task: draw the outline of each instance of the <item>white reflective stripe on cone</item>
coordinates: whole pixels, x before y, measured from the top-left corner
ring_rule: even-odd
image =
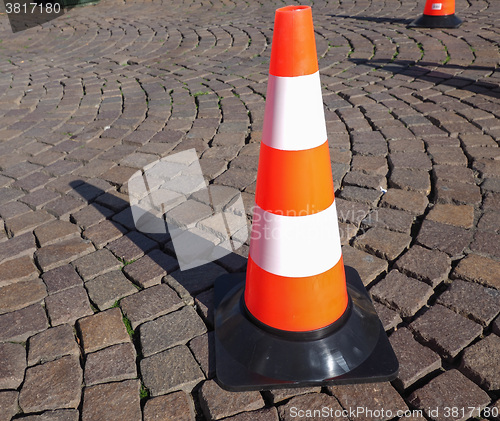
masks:
[[[310,75],[291,77],[281,77],[269,75],[265,111],[262,142],[271,147],[283,150],[301,150],[314,148],[321,145],[327,140],[327,136],[319,72]]]
[[[250,243],[250,256],[259,267],[273,274],[288,277],[304,277],[320,274],[332,268],[339,260],[341,256],[341,249],[336,207],[334,201],[331,206],[323,211],[314,214],[303,216],[288,216],[276,215],[266,211],[256,205],[254,209],[253,218],[252,235]]]

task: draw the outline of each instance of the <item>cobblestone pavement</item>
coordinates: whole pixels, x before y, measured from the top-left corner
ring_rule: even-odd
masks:
[[[399,378],[391,383],[243,393],[224,392],[214,380],[212,288],[214,279],[222,273],[244,270],[248,247],[201,268],[180,273],[168,240],[135,232],[128,205],[127,179],[138,169],[169,154],[195,147],[206,177],[212,184],[240,189],[250,218],[262,127],[274,10],[285,3],[270,0],[102,1],[99,5],[76,8],[43,26],[12,34],[5,13],[0,19],[0,421],[15,419],[47,421],[258,420],[327,419],[298,412],[302,410],[365,408],[379,413],[347,413],[348,419],[387,420],[402,414],[396,412],[422,409],[427,420],[499,419],[500,361],[500,74],[499,70],[500,4],[497,0],[456,0],[457,13],[465,22],[458,30],[407,29],[406,24],[423,13],[423,0],[316,0],[312,6],[345,262],[357,269],[370,292],[401,364]]]

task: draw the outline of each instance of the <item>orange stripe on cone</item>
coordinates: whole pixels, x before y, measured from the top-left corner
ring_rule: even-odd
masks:
[[[277,10],[275,14],[275,22],[271,53],[270,74],[276,76],[285,76],[289,77],[307,75],[315,73],[318,69],[311,7],[307,6],[287,6]]]
[[[342,256],[337,264],[327,271],[318,275],[299,278],[290,278],[277,275],[268,272],[259,267],[249,255],[248,261],[247,278],[245,293],[245,303],[251,314],[261,322],[274,328],[289,331],[309,331],[319,329],[327,326],[342,316],[347,306],[348,300],[345,279],[344,266]]]
[[[307,215],[322,211],[330,206],[334,199],[334,192],[328,142],[318,147],[300,151],[285,151],[272,148],[262,143],[260,153],[256,190],[256,203],[263,209],[272,213],[290,216],[300,216]]]

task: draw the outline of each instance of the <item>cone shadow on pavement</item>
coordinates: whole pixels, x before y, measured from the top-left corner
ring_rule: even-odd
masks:
[[[363,21],[378,23],[393,23],[408,24],[412,22],[412,19],[398,18],[377,17],[367,16],[362,16],[342,14],[327,14],[326,16],[334,18],[344,18]]]
[[[495,71],[495,67],[481,66],[476,65],[464,66],[453,64],[446,64],[444,65],[440,63],[421,61],[378,59],[360,59],[348,58],[349,61],[358,65],[362,65],[367,66],[396,74],[405,74],[405,72],[410,72],[412,77],[418,80],[428,81],[441,85],[450,86],[458,90],[469,91],[477,94],[477,88],[481,88],[481,95],[490,96],[498,98],[498,92],[494,91],[500,85],[481,81],[478,85],[476,80],[462,76],[453,76],[445,72],[440,72],[440,67],[444,70],[451,69],[455,69],[461,71],[473,71],[482,72],[486,75]],[[434,71],[422,66],[436,67]],[[436,83],[436,78],[442,80]]]
[[[198,282],[201,274],[217,271],[218,266],[221,272],[236,272],[246,269],[246,259],[238,254],[233,252],[212,263],[183,271],[170,269],[165,266],[160,253],[147,254],[151,251],[151,247],[136,237],[129,237],[139,249],[150,256],[153,261],[165,270],[166,274],[172,277],[167,283],[178,283],[183,291],[177,291],[181,298],[186,298],[186,294],[190,295],[206,307],[208,312],[206,322],[209,328],[213,328],[213,280]],[[113,196],[113,208],[120,210],[111,216],[102,209],[110,210],[95,201],[100,197],[107,193],[99,188],[82,180],[74,180],[70,185],[88,205],[93,207],[103,215],[105,219],[124,227],[129,232],[140,232],[135,226],[131,208],[129,202]],[[157,242],[159,249],[169,256],[176,258],[167,223],[161,218],[160,223],[165,225],[165,233],[157,234],[142,234]],[[208,373],[209,379],[215,375],[215,363],[214,340],[212,335],[208,335],[209,347],[209,359]],[[199,242],[207,241],[203,238],[193,235],[192,240]],[[144,215],[148,220],[159,219],[154,214]]]

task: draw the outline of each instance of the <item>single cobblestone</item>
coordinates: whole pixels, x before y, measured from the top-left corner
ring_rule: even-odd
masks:
[[[464,316],[469,318],[487,327],[500,312],[500,292],[494,289],[484,287],[475,283],[455,280],[447,291],[446,291],[438,298],[437,302]]]
[[[92,244],[86,242],[79,238],[80,239],[73,239],[39,248],[35,254],[37,260],[44,272],[65,264],[77,259],[78,258],[94,251]]]
[[[184,229],[192,228],[200,221],[212,215],[212,208],[209,206],[195,200],[190,199],[182,203],[166,213],[167,222],[173,227]]]
[[[117,166],[112,168],[101,175],[102,178],[110,183],[115,186],[120,187],[128,182],[128,181],[137,170],[133,168],[122,166]],[[101,158],[105,159],[104,154]]]
[[[402,321],[402,320],[398,312],[395,311],[382,304],[375,301],[373,304],[376,311],[379,317],[385,331],[389,331],[396,328]]]
[[[374,206],[377,204],[382,193],[380,190],[369,189],[350,185],[347,185],[341,190],[340,195],[343,199],[350,201],[355,201],[359,202],[364,203],[370,206]]]
[[[115,270],[99,276],[86,282],[84,287],[88,290],[89,297],[93,304],[97,306],[101,310],[105,310],[112,307],[114,303],[122,298],[133,294],[137,292],[137,288],[125,276],[120,270]]]
[[[192,269],[182,271],[178,270],[166,276],[165,282],[178,292],[181,297],[184,291],[188,295],[196,295],[205,290],[213,286],[215,279],[227,273],[227,271],[218,265],[210,262],[202,266],[199,266]]]
[[[374,384],[357,384],[351,385],[329,386],[328,389],[339,401],[343,408],[358,408],[362,407],[372,410],[370,411],[384,410],[384,415],[376,418],[380,420],[386,420],[393,417],[386,415],[391,412],[395,413],[398,411],[406,411],[407,407],[404,401],[388,381]],[[367,415],[358,417],[363,420],[370,420],[374,418]]]
[[[481,202],[481,197],[480,188],[473,184],[471,184],[453,181],[449,181],[438,179],[436,182],[436,187],[437,203],[450,203],[460,205],[465,205],[469,204],[475,206],[479,205]]]
[[[26,366],[26,352],[24,348],[21,344],[9,343],[0,343],[0,360],[2,363],[0,366],[0,389],[16,389],[20,386],[24,379],[24,373]]]
[[[19,310],[0,315],[0,342],[25,342],[29,337],[46,329],[49,325],[46,314],[43,308],[40,304],[34,304]]]
[[[34,235],[30,232],[23,234],[9,239],[5,238],[7,241],[4,242],[0,251],[0,262],[4,262],[21,257],[27,256],[31,258],[36,250],[35,238]],[[3,224],[0,220],[0,228]],[[0,232],[4,232],[3,229]]]
[[[40,275],[36,266],[35,266],[30,256],[22,256],[20,258],[9,260],[0,264],[0,287],[12,284],[17,282],[28,281],[36,278]]]
[[[136,357],[135,349],[132,343],[124,343],[111,346],[106,348],[86,355],[85,369],[84,374],[84,379],[86,386],[91,386],[96,384],[120,381],[128,379],[132,379],[137,377],[137,373],[135,361]]]
[[[428,214],[427,219],[439,223],[451,225],[462,228],[469,229],[473,227],[474,219],[474,208],[469,205],[438,204],[436,204]]]
[[[428,300],[435,291],[428,285],[415,279],[406,276],[396,270],[392,270],[386,277],[369,290],[372,296],[383,303],[399,312],[402,317],[411,317],[426,304]]]
[[[408,326],[423,342],[446,358],[453,358],[457,356],[460,351],[468,345],[482,333],[482,329],[480,325],[464,317],[459,315],[443,306],[439,305],[435,305]]]
[[[83,349],[86,354],[91,353],[115,344],[130,342],[130,338],[122,319],[122,314],[119,308],[113,308],[81,319],[76,323],[81,336]]]
[[[158,247],[157,243],[140,233],[134,231],[124,235],[109,243],[106,247],[108,249],[116,256],[126,262],[131,262],[140,258],[145,254]]]
[[[413,215],[419,215],[423,214],[428,204],[428,200],[426,196],[418,192],[417,192],[391,188],[381,197],[380,206],[405,211]]]
[[[195,421],[195,415],[193,402],[191,397],[186,392],[180,391],[164,396],[159,396],[148,400],[144,407],[144,421]]]
[[[358,202],[348,201],[341,198],[336,198],[335,201],[338,216],[339,220],[343,222],[348,222],[358,227],[363,219],[367,216],[370,211],[370,206]]]
[[[357,237],[354,242],[355,246],[363,250],[376,255],[387,260],[393,260],[403,252],[409,245],[411,241],[411,236],[404,234],[379,228],[372,228],[362,235]]]
[[[121,267],[121,263],[109,250],[101,249],[80,258],[72,262],[80,276],[86,281],[90,280],[98,276],[117,269]]]
[[[12,311],[18,310],[28,306],[39,302],[45,298],[47,294],[45,284],[39,279],[35,279],[33,280],[20,282],[2,287],[0,287],[0,314],[3,314]]]
[[[389,179],[389,186],[405,190],[416,191],[428,195],[431,190],[431,184],[429,174],[427,171],[422,171],[414,169],[394,168]]]
[[[500,272],[500,263],[494,260],[475,254],[470,254],[461,260],[457,266],[452,272],[452,277],[463,279],[468,281],[475,282],[500,290],[500,278],[495,274]]]
[[[114,211],[115,212],[119,212],[129,207],[128,196],[122,193],[114,191],[109,191],[97,197],[95,201],[96,203],[104,206]]]
[[[48,271],[42,274],[42,278],[47,288],[49,295],[54,293],[63,291],[70,288],[83,285],[83,282],[76,272],[73,266],[68,264],[69,265],[64,265]]]
[[[391,153],[388,158],[390,164],[393,169],[397,169],[402,168],[408,169],[430,171],[432,168],[432,163],[430,159],[425,152],[420,152],[416,151],[414,152],[401,152],[403,153],[395,152]]]
[[[214,184],[233,187],[239,190],[242,190],[248,186],[256,180],[256,171],[252,170],[237,168],[229,168],[228,170],[214,180]]]
[[[12,417],[16,415],[19,411],[18,402],[18,391],[0,391],[0,421],[10,421]]]
[[[19,199],[19,201],[26,204],[36,212],[33,212],[16,217],[9,220],[10,224],[10,229],[13,234],[25,232],[31,228],[40,225],[44,222],[54,219],[54,217],[42,208],[54,200],[60,198],[59,194],[45,188],[42,188],[26,195]]]
[[[498,352],[500,345],[500,337],[493,334],[475,344],[465,350],[462,358],[461,369],[465,375],[488,391],[498,390],[500,387],[500,355]]]
[[[474,240],[470,246],[470,250],[474,251],[492,256],[496,258],[500,258],[500,235],[493,232],[477,231],[474,236]]]
[[[485,212],[481,217],[478,222],[477,228],[481,230],[494,232],[498,233],[500,230],[500,212]]]
[[[195,386],[205,379],[205,377],[187,346],[181,345],[140,360],[140,368],[144,384],[149,390],[152,396],[157,396],[180,390],[190,393]]]
[[[28,347],[28,365],[31,366],[41,363],[49,362],[66,355],[80,356],[80,349],[76,341],[72,326],[65,324],[52,328],[48,329],[29,338]]]
[[[429,220],[425,220],[422,224],[416,241],[423,246],[433,249],[437,249],[446,253],[452,257],[460,256],[471,242],[473,232],[459,227],[440,223]]]
[[[28,368],[26,372],[26,377],[19,396],[19,405],[25,413],[36,412],[53,409],[70,408],[77,408],[80,403],[81,394],[82,372],[78,359],[73,356],[67,356],[54,361]]]
[[[406,275],[423,281],[434,287],[446,279],[451,268],[451,260],[446,254],[439,251],[432,251],[422,247],[415,245],[396,261],[395,268]],[[420,262],[426,262],[425,266]]]
[[[221,389],[215,381],[211,380],[205,382],[201,388],[199,394],[200,402],[205,416],[210,420],[215,420],[227,417],[242,412],[257,410],[264,406],[264,402],[259,392],[250,392],[232,393]]]
[[[72,213],[75,213],[85,207],[86,203],[81,200],[74,198],[70,196],[63,196],[56,199],[43,206],[43,209],[60,220],[65,221],[69,221],[69,218]]]
[[[133,282],[143,288],[148,288],[154,285],[160,284],[163,277],[172,272],[178,268],[177,260],[159,250],[154,250],[136,261],[124,267],[123,271]]]
[[[388,166],[387,161],[385,157],[379,156],[372,156],[354,155],[352,158],[351,166],[353,170],[357,170],[367,174],[381,175],[385,176],[388,171]]]
[[[98,385],[85,388],[83,394],[83,401],[81,417],[82,421],[94,421],[98,420],[115,421],[136,421],[141,420],[141,413],[139,392],[140,388],[140,380],[127,380],[122,382],[116,382]]]
[[[385,177],[381,175],[370,175],[366,174],[356,171],[351,171],[346,174],[343,180],[344,185],[350,185],[370,189],[380,190],[380,188],[387,188],[387,182]]]
[[[183,306],[183,303],[176,293],[167,285],[161,284],[144,290],[130,296],[122,299],[120,303],[125,316],[130,320],[133,330],[142,323],[149,321],[176,310]]]
[[[35,229],[34,233],[41,247],[56,243],[62,241],[69,240],[80,236],[80,231],[78,227],[71,223],[64,221],[59,220],[55,220]]]
[[[400,364],[399,369],[398,377],[394,384],[399,388],[406,389],[423,377],[441,367],[441,357],[428,348],[418,343],[408,329],[402,328],[393,333],[390,337],[390,341],[396,355]]]
[[[101,249],[109,243],[122,237],[127,231],[122,225],[116,222],[105,220],[84,230],[83,236],[89,240],[94,244],[97,249]]]
[[[8,202],[0,206],[0,216],[5,220],[29,213],[32,211],[30,207],[23,203],[16,201]]]
[[[83,184],[77,186],[70,192],[68,194],[73,197],[78,199],[82,199],[88,202],[92,202],[98,197],[104,193],[109,191],[113,189],[113,188],[110,184],[103,180],[98,178],[94,178],[84,182]],[[80,213],[79,211],[74,213]],[[100,206],[98,205],[92,205],[95,206]]]
[[[344,264],[350,266],[357,270],[360,276],[362,281],[365,286],[369,285],[372,281],[382,273],[387,270],[388,264],[385,260],[380,259],[372,255],[349,246],[343,246],[342,249]]]
[[[428,384],[412,393],[409,397],[409,401],[413,406],[424,411],[427,416],[436,421],[463,421],[469,418],[469,411],[459,411],[457,415],[453,417],[452,412],[446,417],[444,408],[465,408],[472,407],[484,409],[490,402],[490,397],[475,384],[458,371],[453,369],[442,374],[432,380]],[[438,407],[438,411],[434,410]]]
[[[76,212],[71,214],[71,221],[75,223],[79,226],[84,230],[105,220],[110,218],[114,213],[113,211],[101,205],[93,203],[92,206],[88,206]]]
[[[74,324],[77,319],[93,314],[87,294],[86,290],[82,286],[77,286],[66,290],[52,294],[45,299],[45,303],[52,327],[55,326],[68,323],[69,324]]]
[[[169,348],[179,345],[185,344],[194,337],[202,335],[206,332],[206,328],[201,319],[196,312],[191,306],[186,306],[179,310],[160,317],[152,321],[144,323],[140,326],[139,335],[143,357],[146,357]]]
[[[374,208],[361,222],[362,227],[368,227],[388,229],[394,231],[406,234],[410,234],[411,227],[413,223],[414,217],[406,212],[388,208]]]

